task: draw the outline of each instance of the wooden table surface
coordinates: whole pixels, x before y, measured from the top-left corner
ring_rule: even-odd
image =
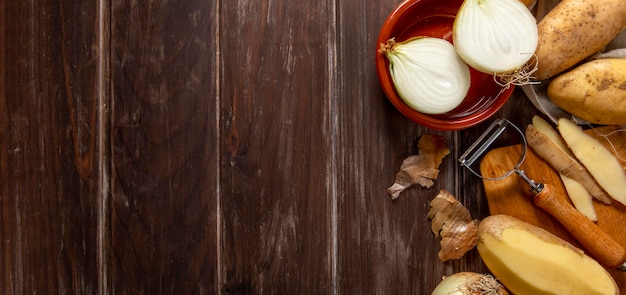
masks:
[[[439,243],[431,232],[427,213],[430,201],[441,188],[453,192],[477,219],[489,215],[481,181],[458,166],[456,159],[486,127],[487,123],[459,132],[431,130],[411,122],[394,109],[380,89],[373,65],[380,25],[400,0],[324,0],[320,1],[252,0],[208,1],[28,0],[0,2],[0,271],[2,294],[429,294],[442,277],[459,271],[488,271],[474,250],[461,259],[442,264],[437,258]],[[416,140],[424,133],[442,134],[452,151],[441,166],[440,176],[431,189],[412,187],[393,203],[386,191],[405,156],[417,153]],[[518,89],[498,115],[524,126],[537,111]]]

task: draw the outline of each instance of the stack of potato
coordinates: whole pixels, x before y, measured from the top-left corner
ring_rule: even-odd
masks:
[[[590,123],[610,125],[626,125],[626,48],[617,49],[614,47],[626,47],[626,36],[623,32],[626,27],[626,0],[563,0],[561,1],[538,1],[538,11],[548,11],[545,16],[538,15],[539,44],[533,62],[537,64],[538,68],[534,75],[536,79],[548,83],[547,95],[552,102],[566,111]],[[616,49],[598,60],[593,58],[608,49]]]

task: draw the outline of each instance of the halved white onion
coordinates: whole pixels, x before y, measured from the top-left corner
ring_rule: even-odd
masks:
[[[538,43],[538,36],[536,19],[525,5],[518,0],[465,0],[457,13],[453,27],[453,42],[458,53],[465,62],[477,70],[485,73],[497,75],[502,74],[509,74],[523,68],[533,55]]]
[[[456,51],[451,43],[443,39],[431,37],[417,37],[398,44],[392,39],[382,46],[380,52],[386,55],[390,62],[389,68],[394,85],[398,94],[403,101],[412,108],[420,112],[428,114],[441,114],[452,110],[458,106],[466,96],[470,86],[471,79],[468,65],[457,55]]]

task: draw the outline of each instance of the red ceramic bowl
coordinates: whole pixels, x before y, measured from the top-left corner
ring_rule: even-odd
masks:
[[[390,101],[403,115],[417,123],[433,129],[444,130],[456,130],[465,129],[478,124],[489,118],[499,110],[506,102],[514,90],[513,86],[504,88],[497,84],[492,75],[482,73],[470,67],[471,77],[471,84],[467,95],[463,101],[458,107],[447,113],[434,115],[426,114],[416,111],[403,102],[396,91],[389,70],[389,60],[382,54],[376,48],[376,67],[379,81],[383,90]],[[388,39],[393,38],[400,42],[415,36],[425,36],[441,38],[452,42],[452,27],[457,12],[463,1],[459,0],[406,0],[400,4],[393,10],[384,23],[379,35],[377,44],[384,44]]]

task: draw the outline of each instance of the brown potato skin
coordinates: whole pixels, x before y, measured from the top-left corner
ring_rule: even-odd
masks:
[[[598,200],[606,204],[611,204],[611,198],[597,183],[593,177],[583,165],[566,153],[546,135],[532,124],[527,126],[525,133],[528,145],[536,153],[560,173],[577,181],[588,191],[588,193]]]
[[[595,53],[601,50],[626,27],[626,1],[622,0],[563,0],[548,13],[538,24],[538,46],[535,53],[538,64],[538,70],[533,74],[536,80],[546,80],[570,68]]]
[[[584,254],[584,251],[574,246],[570,243],[542,228],[531,224],[509,215],[503,214],[495,214],[487,217],[482,220],[479,225],[478,234],[479,240],[481,236],[488,234],[498,239],[502,239],[502,232],[508,228],[514,228],[526,231],[536,236],[546,242],[562,246],[582,255]]]
[[[601,59],[585,63],[568,72],[560,75],[550,81],[547,92],[549,99],[564,110],[578,117],[591,123],[607,125],[621,125],[626,124],[626,59]]]

